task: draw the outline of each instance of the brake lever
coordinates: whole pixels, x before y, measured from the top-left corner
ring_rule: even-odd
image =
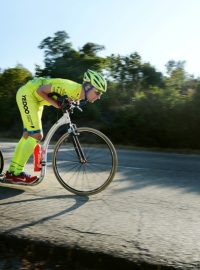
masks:
[[[74,109],[75,108],[82,112],[84,111],[80,108],[80,104],[76,102],[72,102],[72,108]]]

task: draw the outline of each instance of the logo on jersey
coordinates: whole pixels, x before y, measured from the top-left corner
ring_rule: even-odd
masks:
[[[29,109],[27,103],[26,95],[22,95],[22,102],[25,114],[26,114],[26,117],[29,123],[31,128],[35,128],[35,127],[32,120]]]
[[[25,113],[28,114],[30,113],[27,105],[26,95],[23,95],[22,98],[22,102]]]

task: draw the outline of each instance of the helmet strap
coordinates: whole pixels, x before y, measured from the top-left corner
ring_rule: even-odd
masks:
[[[87,94],[92,90],[93,90],[94,87],[89,83],[85,82],[84,84],[83,82],[83,88],[85,95],[85,100],[87,100]]]

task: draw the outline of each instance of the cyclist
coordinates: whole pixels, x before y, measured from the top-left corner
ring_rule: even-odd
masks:
[[[51,105],[59,109],[61,108],[61,104],[55,97],[55,95],[64,96],[66,95],[71,101],[75,101],[86,100],[90,102],[93,102],[100,99],[102,93],[106,92],[107,88],[107,83],[104,77],[98,72],[88,69],[84,74],[83,83],[79,84],[73,81],[64,79],[58,79],[54,78],[50,79],[42,78],[36,78],[27,82],[26,84],[19,89],[16,96],[17,104],[18,105],[23,123],[23,135],[16,146],[14,154],[7,172],[6,171],[5,177],[8,182],[19,184],[31,184],[38,180],[37,176],[32,176],[24,172],[24,167],[32,154],[37,143],[42,140],[43,136],[41,119],[44,106],[49,106]]]

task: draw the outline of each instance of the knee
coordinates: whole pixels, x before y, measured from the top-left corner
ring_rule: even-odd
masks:
[[[29,135],[27,131],[25,131],[23,132],[23,136],[26,140],[29,136]]]

